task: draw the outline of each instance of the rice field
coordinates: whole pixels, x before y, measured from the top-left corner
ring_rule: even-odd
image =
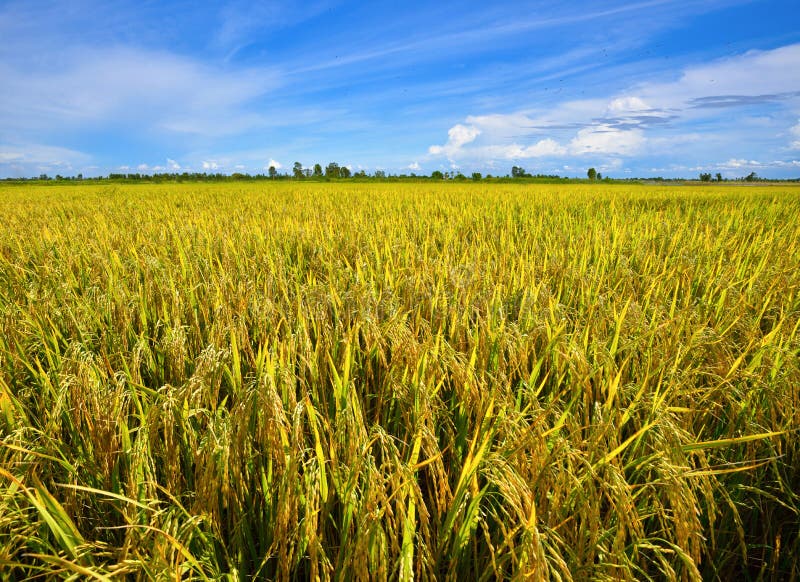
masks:
[[[7,579],[251,580],[256,579],[417,580],[791,580],[800,577],[800,186],[715,186],[313,183],[215,184],[0,186],[0,577]]]

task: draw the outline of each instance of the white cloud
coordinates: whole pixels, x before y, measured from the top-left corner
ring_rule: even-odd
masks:
[[[800,44],[794,44],[767,51],[753,51],[685,69],[678,82],[649,84],[642,85],[640,94],[642,98],[654,102],[658,107],[662,104],[688,103],[697,106],[703,106],[704,102],[693,102],[691,100],[718,97],[753,97],[776,96],[800,90]],[[704,105],[714,107],[725,105],[725,101],[706,101]],[[729,100],[729,105],[737,100]]]
[[[640,83],[607,97],[566,101],[547,108],[465,117],[464,123],[450,127],[447,144],[430,146],[429,155],[489,164],[499,160],[558,157],[590,157],[597,168],[621,157],[687,155],[702,159],[708,146],[732,155],[733,160],[750,150],[742,136],[763,135],[765,140],[779,131],[780,113],[800,110],[800,43],[766,51],[753,51],[680,70],[672,82]],[[762,106],[767,104],[779,113],[767,116],[750,108],[735,125],[730,123],[732,108]],[[790,148],[800,149],[800,120],[791,130]],[[750,110],[757,122],[746,124]]]
[[[652,109],[644,100],[636,96],[624,96],[612,100],[608,106],[608,111],[613,114],[634,113],[649,111]]]
[[[88,163],[91,158],[88,154],[67,148],[37,144],[0,145],[0,163],[41,164],[76,165]]]
[[[744,169],[748,170],[759,169],[773,169],[800,168],[800,160],[778,160],[762,162],[756,160],[738,159],[733,158],[721,163],[715,164],[712,168],[726,170],[735,170]],[[694,168],[697,169],[706,169],[704,168]]]
[[[448,134],[448,141],[444,146],[435,145],[429,147],[429,153],[435,155],[444,154],[450,156],[457,153],[465,145],[474,141],[481,132],[478,128],[473,125],[467,126],[461,124],[457,124],[449,129]]]
[[[85,173],[90,168],[91,156],[83,152],[61,147],[30,143],[24,144],[6,144],[0,143],[0,176],[19,177],[26,177],[35,176],[42,173],[51,174],[73,175],[79,173]]]
[[[266,169],[270,169],[268,168],[273,167],[277,170],[279,170],[283,167],[281,163],[271,158],[270,159],[264,167]]]
[[[0,128],[13,132],[46,130],[55,126],[64,129],[84,129],[91,126],[126,125],[137,128],[212,136],[236,134],[269,123],[265,116],[248,111],[247,104],[277,86],[277,76],[273,71],[265,69],[231,70],[167,52],[127,48],[113,48],[108,50],[72,49],[60,54],[57,65],[43,58],[47,65],[31,66],[0,64],[0,78],[4,78],[3,98],[0,102]]]
[[[790,147],[793,149],[800,149],[800,120],[798,120],[798,123],[790,129],[790,133],[797,138],[796,140],[791,142]]]
[[[524,159],[563,155],[567,153],[566,148],[553,139],[547,138],[528,146],[524,146],[517,144],[503,145],[492,145],[485,148],[481,151],[490,157],[510,160],[517,159]]]
[[[419,163],[415,161],[407,166],[407,169],[414,171],[418,171],[422,169]]]
[[[247,44],[255,37],[263,36],[265,32],[288,26],[294,25],[314,17],[330,8],[331,2],[327,0],[320,0],[309,2],[303,2],[303,9],[298,9],[296,3],[285,0],[272,0],[267,2],[255,3],[242,0],[227,1],[219,14],[220,25],[214,39],[216,43],[222,46],[238,48]]]
[[[642,129],[620,130],[608,125],[602,124],[581,129],[570,142],[569,151],[575,155],[590,154],[600,154],[629,156],[639,153],[645,142]]]
[[[459,148],[468,143],[471,143],[480,134],[480,130],[473,126],[466,126],[458,124],[451,128],[448,132],[449,139],[447,144]]]
[[[209,161],[202,161],[201,164],[203,170],[215,170],[219,169],[219,165],[216,161],[212,160],[207,160]]]
[[[719,167],[727,169],[736,169],[740,168],[749,167],[753,165],[759,165],[758,161],[749,161],[745,159],[731,159],[726,162],[719,164]]]
[[[181,169],[181,166],[175,160],[168,158],[167,159],[167,167],[172,171],[177,171]]]

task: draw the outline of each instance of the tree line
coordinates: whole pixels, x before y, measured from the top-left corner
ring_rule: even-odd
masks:
[[[276,166],[270,166],[266,174],[260,173],[254,174],[235,172],[231,174],[199,172],[145,173],[111,173],[106,176],[84,178],[82,174],[69,176],[41,174],[37,177],[21,178],[6,178],[2,181],[43,181],[74,182],[106,180],[113,181],[148,182],[171,182],[194,181],[207,182],[277,180],[302,180],[319,181],[342,180],[373,181],[488,181],[501,182],[520,181],[544,183],[555,183],[597,181],[633,182],[640,181],[673,182],[685,182],[687,178],[639,177],[618,178],[614,179],[604,176],[593,167],[588,169],[584,179],[564,177],[554,174],[531,174],[520,166],[513,166],[509,174],[501,175],[483,174],[475,171],[468,176],[459,171],[454,170],[450,171],[434,170],[429,175],[415,173],[388,174],[385,170],[376,170],[370,174],[362,169],[354,172],[350,167],[332,161],[324,167],[318,163],[307,169],[299,162],[295,162],[290,171],[281,173]],[[730,181],[759,182],[773,181],[790,182],[800,181],[800,178],[773,180],[759,177],[754,171],[746,176],[731,179],[723,178],[722,174],[701,173],[698,180],[702,182],[717,182]]]

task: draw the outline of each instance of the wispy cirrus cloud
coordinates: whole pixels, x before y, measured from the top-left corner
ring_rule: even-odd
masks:
[[[285,0],[267,0],[255,3],[242,0],[233,0],[223,4],[218,13],[218,27],[214,35],[214,43],[230,52],[234,52],[276,30],[293,26],[314,18],[339,3],[334,0],[317,0],[303,3],[301,8],[296,3]]]
[[[10,64],[0,64],[0,75],[6,81],[0,107],[0,133],[40,132],[54,128],[65,130],[112,124],[142,129],[216,136],[239,132],[256,127],[265,120],[263,113],[251,111],[248,107],[254,100],[272,90],[279,84],[278,75],[271,69],[247,69],[231,71],[167,52],[123,47],[116,47],[101,52],[87,49],[73,49],[61,57],[58,66],[46,65],[39,68],[18,68]]]
[[[800,92],[796,91],[780,94],[744,95],[715,95],[711,96],[694,98],[689,100],[690,107],[701,109],[706,108],[717,109],[777,103],[799,97]]]

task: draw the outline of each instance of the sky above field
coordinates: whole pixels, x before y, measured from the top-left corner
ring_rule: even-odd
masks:
[[[755,172],[764,177],[800,177],[800,8],[797,1],[725,1],[559,2],[277,1],[250,2],[0,1],[0,177],[185,171],[265,173],[270,164],[288,172],[296,160],[306,166],[336,162],[356,170],[427,174],[434,170],[507,174],[514,164],[532,173],[584,176],[590,166],[611,177],[648,176],[693,177],[704,171],[732,178]]]

